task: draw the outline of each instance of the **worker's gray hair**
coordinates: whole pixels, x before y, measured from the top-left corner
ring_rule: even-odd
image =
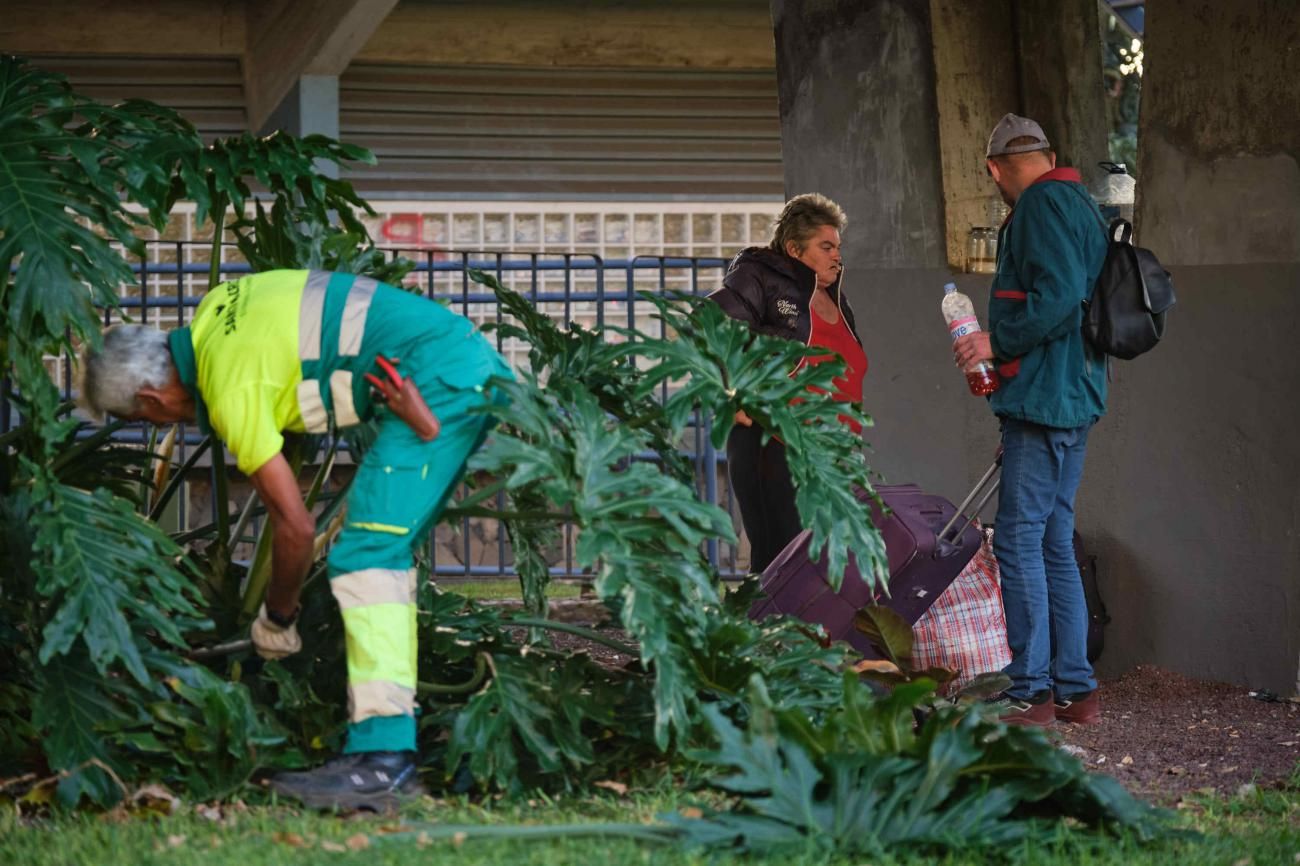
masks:
[[[129,417],[139,409],[137,394],[142,387],[165,387],[172,379],[175,369],[170,351],[167,334],[155,328],[137,325],[116,325],[104,330],[101,349],[95,350],[88,343],[82,350],[80,360],[78,405],[96,420],[102,420],[105,413]]]
[[[793,243],[797,251],[801,253],[812,236],[821,226],[831,226],[842,232],[847,222],[846,215],[840,206],[827,197],[818,193],[805,193],[789,200],[775,222],[770,247],[777,252],[786,253],[787,243]]]

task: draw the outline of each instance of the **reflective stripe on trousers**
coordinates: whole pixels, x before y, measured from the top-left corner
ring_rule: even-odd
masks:
[[[347,646],[350,721],[356,724],[377,716],[414,715],[416,671],[416,635],[415,572],[414,568],[402,569],[371,568],[338,575],[331,580],[331,590],[339,605],[345,627]]]

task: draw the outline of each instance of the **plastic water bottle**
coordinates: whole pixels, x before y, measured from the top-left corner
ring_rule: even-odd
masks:
[[[955,284],[950,282],[944,285],[945,294],[941,304],[941,308],[953,341],[964,335],[981,331],[970,297],[957,291]],[[986,396],[996,391],[999,386],[999,380],[991,364],[986,361],[977,361],[965,370],[966,377],[971,394],[978,396]]]

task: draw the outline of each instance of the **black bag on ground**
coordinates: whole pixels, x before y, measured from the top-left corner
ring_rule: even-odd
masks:
[[[1082,582],[1088,615],[1087,646],[1087,657],[1089,662],[1095,662],[1104,649],[1104,629],[1110,620],[1104,603],[1100,594],[1097,579],[1097,565],[1096,556],[1086,553],[1081,537],[1077,531],[1073,534],[1073,547]]]
[[[1100,352],[1126,361],[1150,350],[1164,335],[1167,312],[1176,300],[1170,276],[1151,251],[1132,245],[1132,225],[1123,219],[1115,219],[1107,231],[1108,246],[1105,260],[1090,297],[1085,303],[1082,328],[1086,339]]]

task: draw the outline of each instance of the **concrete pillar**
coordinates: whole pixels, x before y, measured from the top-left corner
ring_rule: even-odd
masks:
[[[983,402],[967,395],[964,378],[952,367],[948,336],[938,308],[944,283],[953,276],[946,266],[946,243],[928,0],[772,0],[786,194],[820,191],[843,205],[850,221],[844,236],[845,293],[853,305],[870,366],[864,385],[866,409],[878,422],[865,435],[872,447],[867,461],[889,481],[913,481],[955,497],[992,454],[997,430]],[[982,297],[986,289],[967,287],[974,297]]]
[[[1107,638],[1106,669],[1147,661],[1191,675],[1291,693],[1300,692],[1300,464],[1296,322],[1300,322],[1300,48],[1300,6],[1268,0],[1235,0],[1231,3],[1148,0],[1139,147],[1137,242],[1154,250],[1173,275],[1178,295],[1165,340],[1150,355],[1119,365],[1109,412],[1092,441],[1079,515],[1098,532],[1102,587],[1113,619]]]
[[[845,207],[851,219],[852,260],[860,267],[942,266],[945,248],[928,6],[925,0],[772,0],[787,194],[821,190]]]
[[[1014,0],[1013,7],[1022,113],[1040,122],[1053,145],[1060,164],[1078,168],[1088,183],[1098,175],[1097,162],[1108,159],[1107,118],[1101,68],[1102,60],[1097,0]]]
[[[259,134],[267,134],[279,130],[297,136],[320,134],[337,139],[339,135],[339,83],[337,75],[301,75],[290,92],[271,114]],[[331,178],[338,178],[338,164],[326,161],[318,161],[317,169]]]
[[[966,268],[966,242],[972,227],[993,225],[989,204],[998,195],[984,168],[988,134],[1004,113],[1022,111],[1011,0],[988,0],[974,5],[966,0],[931,0],[932,39],[947,236],[947,261],[953,268]]]

